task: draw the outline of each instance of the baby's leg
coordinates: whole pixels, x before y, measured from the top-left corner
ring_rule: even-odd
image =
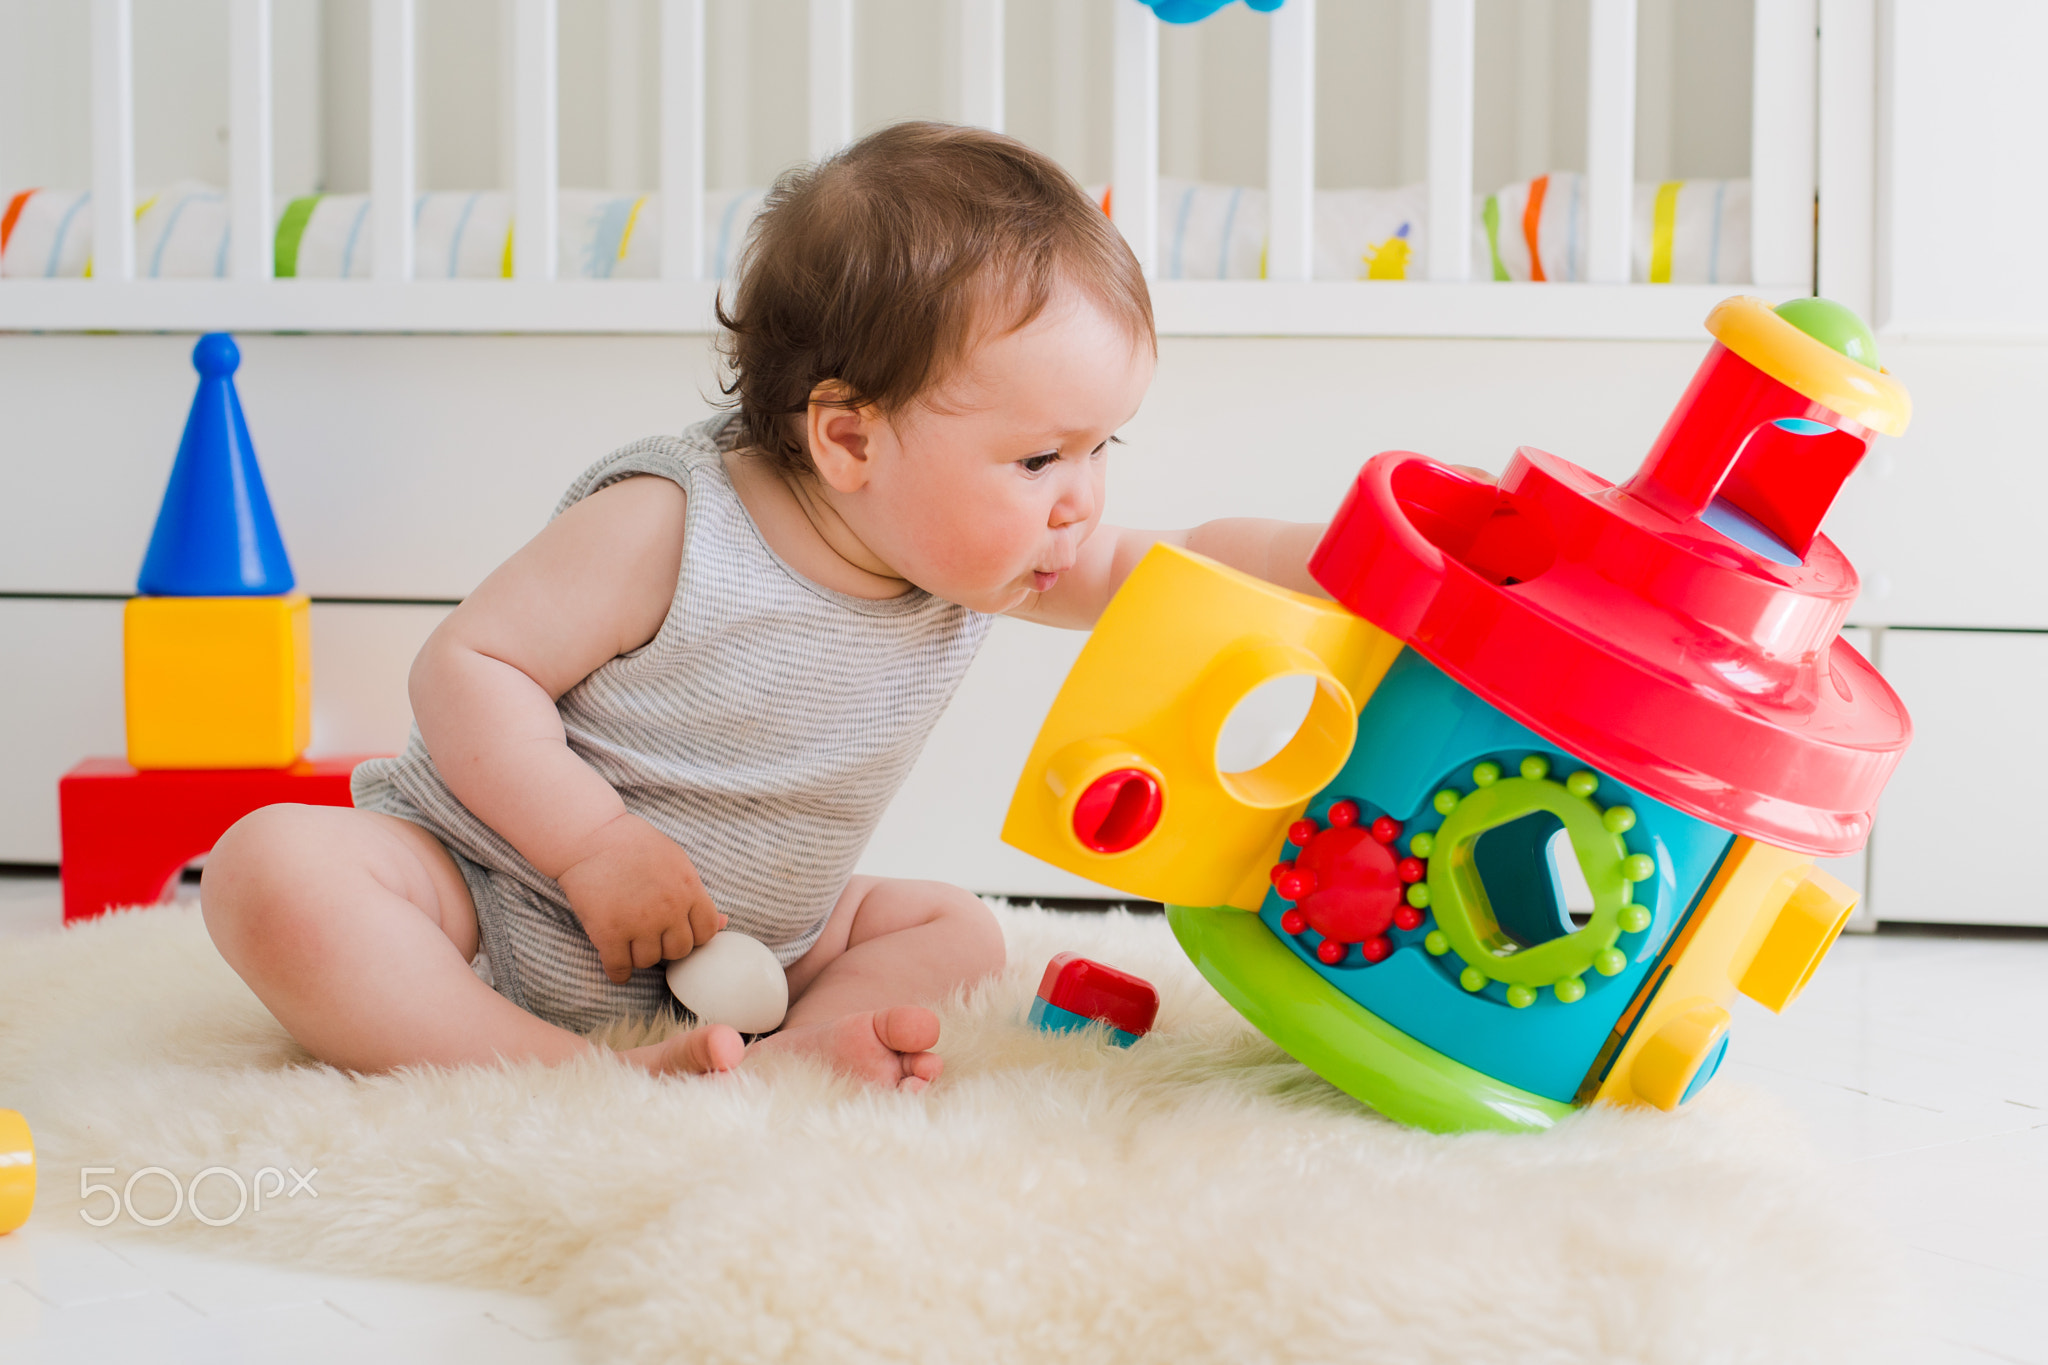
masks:
[[[513,1060],[557,1061],[589,1053],[594,1045],[521,1009],[486,985],[468,965],[478,946],[477,916],[465,881],[449,855],[429,833],[396,817],[344,808],[279,805],[257,811],[227,831],[209,858],[202,881],[202,906],[209,931],[221,953],[296,1040],[321,1060],[349,1069],[374,1073],[409,1064],[455,1065]],[[730,1031],[697,1030],[686,1045],[673,1039],[659,1057],[627,1055],[641,1064],[693,1070],[727,1069],[739,1060],[741,1040]]]
[[[978,897],[943,883],[855,877],[844,892],[817,944],[787,971],[793,1003],[782,1030],[754,1046],[815,1052],[864,1080],[919,1090],[939,1075],[941,1060],[930,1051],[940,1035],[937,1017],[923,1005],[1000,971],[1006,957],[1001,929]]]

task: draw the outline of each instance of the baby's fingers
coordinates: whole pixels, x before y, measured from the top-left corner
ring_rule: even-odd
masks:
[[[644,937],[633,940],[630,945],[631,967],[637,969],[651,968],[656,965],[663,959],[663,941],[657,937]]]
[[[601,939],[593,935],[592,940],[599,953],[602,969],[607,978],[617,984],[624,984],[630,980],[633,964],[633,946],[624,939],[608,935]]]
[[[690,930],[697,944],[705,943],[724,927],[727,917],[717,912],[713,903],[707,895],[696,900],[691,906],[688,916]]]

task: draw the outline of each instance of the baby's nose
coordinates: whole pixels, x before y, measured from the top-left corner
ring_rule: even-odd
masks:
[[[1062,530],[1087,521],[1095,513],[1093,484],[1086,480],[1078,480],[1053,505],[1049,521],[1053,529]]]

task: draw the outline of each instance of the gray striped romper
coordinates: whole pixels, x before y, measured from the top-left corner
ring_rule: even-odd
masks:
[[[740,433],[736,420],[718,417],[677,436],[644,439],[601,460],[572,484],[555,513],[627,475],[652,474],[672,479],[687,491],[686,543],[670,612],[652,642],[602,665],[558,700],[568,745],[620,793],[626,805],[683,847],[730,926],[764,941],[787,966],[816,942],[885,807],[904,779],[994,619],[918,590],[879,602],[840,593],[803,578],[768,547],[735,493],[720,461]],[[618,1017],[663,1012],[672,1002],[661,968],[636,970],[626,985],[612,983],[559,886],[468,810],[445,785],[415,726],[404,754],[358,766],[353,779],[354,805],[404,818],[432,832],[451,853],[475,901],[487,978],[502,995],[541,1018],[582,1033]]]

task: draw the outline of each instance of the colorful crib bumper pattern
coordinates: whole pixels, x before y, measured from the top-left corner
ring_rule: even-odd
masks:
[[[659,275],[660,197],[565,189],[560,196],[561,235],[560,275],[570,278],[654,278]],[[415,202],[416,279],[493,279],[511,276],[512,195],[501,191],[450,191],[421,194]],[[222,278],[227,272],[229,215],[226,194],[216,187],[185,181],[141,199],[137,211],[137,274],[144,278]],[[278,277],[368,279],[374,271],[373,234],[369,227],[369,195],[329,193],[279,200],[273,270]],[[89,191],[29,188],[9,196],[0,226],[0,276],[76,278],[91,274],[92,220]],[[706,223],[710,270],[720,277],[730,272],[766,191],[742,190],[707,194]]]
[[[1702,180],[1636,185],[1632,278],[1651,283],[1740,283],[1750,278],[1748,181]],[[1508,186],[1475,202],[1473,276],[1480,280],[1575,281],[1586,278],[1583,175],[1557,172]],[[1428,268],[1427,187],[1412,185],[1381,189],[1323,189],[1315,194],[1316,278],[1322,280],[1424,279]],[[1163,178],[1159,186],[1160,275],[1167,279],[1256,279],[1264,277],[1269,210],[1265,190]],[[650,279],[659,276],[660,196],[565,189],[561,195],[561,276],[584,279]],[[503,191],[444,191],[421,194],[415,202],[416,276],[423,279],[493,279],[511,275],[512,197]],[[221,278],[227,271],[229,208],[220,188],[185,181],[142,199],[137,210],[137,267],[142,278]],[[326,194],[279,201],[273,263],[278,277],[369,279],[374,270],[367,194]],[[75,278],[91,273],[90,193],[63,189],[25,189],[7,196],[0,220],[0,276]],[[718,279],[731,274],[765,190],[710,191],[706,198],[707,269]],[[1107,202],[1107,186],[1088,191],[1099,202]]]

